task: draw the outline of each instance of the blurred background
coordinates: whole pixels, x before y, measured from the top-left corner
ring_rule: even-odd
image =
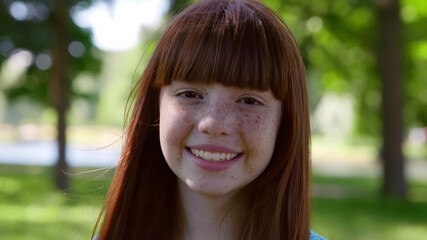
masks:
[[[29,0],[22,1],[0,0],[0,239],[89,239],[101,207],[120,154],[126,102],[131,89],[141,74],[159,37],[169,20],[192,1],[186,0],[95,0],[91,1]],[[427,0],[266,0],[263,2],[281,14],[294,34],[300,47],[306,64],[312,128],[313,199],[312,229],[330,239],[400,239],[419,240],[427,238]]]

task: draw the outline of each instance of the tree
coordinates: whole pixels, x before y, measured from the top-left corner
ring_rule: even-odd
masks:
[[[382,94],[383,116],[384,121],[383,130],[383,148],[382,152],[384,164],[384,182],[383,189],[385,194],[405,198],[406,194],[406,186],[404,174],[404,159],[402,151],[403,134],[402,99],[403,86],[401,81],[402,77],[402,61],[402,50],[401,31],[402,25],[399,16],[399,0],[377,0],[380,27],[379,48],[379,70],[383,86]]]
[[[66,160],[66,112],[69,105],[68,101],[69,97],[68,88],[69,90],[69,80],[67,75],[68,69],[68,62],[69,55],[67,50],[68,44],[70,41],[70,36],[68,18],[64,17],[68,15],[63,1],[56,1],[52,10],[52,16],[50,19],[49,24],[52,30],[56,33],[57,39],[52,49],[53,61],[52,71],[50,81],[50,89],[49,93],[51,94],[52,102],[58,114],[58,121],[57,125],[58,133],[57,139],[58,143],[58,149],[59,157],[55,169],[55,181],[56,185],[59,189],[66,190],[69,185],[68,179],[66,174],[68,166]]]
[[[0,3],[0,30],[1,44],[8,43],[12,46],[8,51],[3,50],[0,59],[0,65],[17,51],[24,51],[28,54],[37,55],[34,62],[30,63],[23,76],[22,82],[6,89],[7,97],[12,100],[25,96],[46,106],[52,105],[57,113],[57,135],[59,157],[55,169],[55,183],[58,188],[64,190],[68,188],[66,153],[66,114],[71,97],[79,96],[88,97],[70,90],[70,82],[81,70],[99,72],[99,60],[93,56],[92,51],[88,51],[93,47],[89,34],[72,23],[70,9],[78,3],[83,1],[63,1],[59,0],[51,1],[33,1],[4,1]]]

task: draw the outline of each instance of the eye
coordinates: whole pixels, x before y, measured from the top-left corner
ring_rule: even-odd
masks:
[[[190,99],[203,99],[203,97],[198,93],[194,91],[189,90],[185,90],[185,91],[178,93],[177,96],[179,96]]]
[[[263,103],[254,98],[250,97],[245,97],[241,99],[240,98],[239,102],[249,105],[264,105]]]

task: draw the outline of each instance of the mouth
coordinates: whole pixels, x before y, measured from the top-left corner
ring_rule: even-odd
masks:
[[[192,156],[191,158],[196,165],[205,170],[210,171],[222,171],[232,167],[235,164],[241,159],[242,159],[243,153],[239,153],[234,151],[227,148],[211,146],[207,145],[201,145],[197,148],[193,147],[186,147],[187,153]],[[200,149],[203,148],[204,150]]]
[[[220,162],[229,161],[235,159],[241,155],[243,153],[232,153],[218,152],[214,152],[206,151],[198,149],[192,148],[187,148],[193,155],[206,161],[215,162]]]

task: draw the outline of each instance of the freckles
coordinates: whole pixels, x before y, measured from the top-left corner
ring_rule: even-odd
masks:
[[[255,147],[250,147],[248,148],[251,153],[252,158],[256,158],[255,159],[258,157],[259,153],[259,149]],[[251,167],[253,166],[248,166]],[[258,140],[257,138],[256,140]]]
[[[249,174],[252,174],[255,170],[251,164],[251,163],[248,164],[249,170]]]
[[[199,187],[203,189],[203,188],[208,184],[204,181],[205,177],[203,174],[202,178],[198,178],[198,182],[200,182]]]
[[[185,114],[184,118],[185,122],[187,122],[188,123],[192,121],[192,116],[189,114]]]
[[[265,130],[266,124],[267,126],[265,119],[263,119],[261,115],[257,115],[255,116],[250,114],[244,113],[243,115],[242,113],[242,118],[240,122],[239,120],[238,127],[243,129],[246,131],[256,132],[260,132],[261,130]]]
[[[219,110],[220,111],[222,111],[224,113],[220,120],[220,121],[225,122],[227,118],[227,116],[231,116],[233,114],[231,108],[231,104],[229,103],[223,103]],[[221,100],[222,102],[226,101],[223,97]]]

